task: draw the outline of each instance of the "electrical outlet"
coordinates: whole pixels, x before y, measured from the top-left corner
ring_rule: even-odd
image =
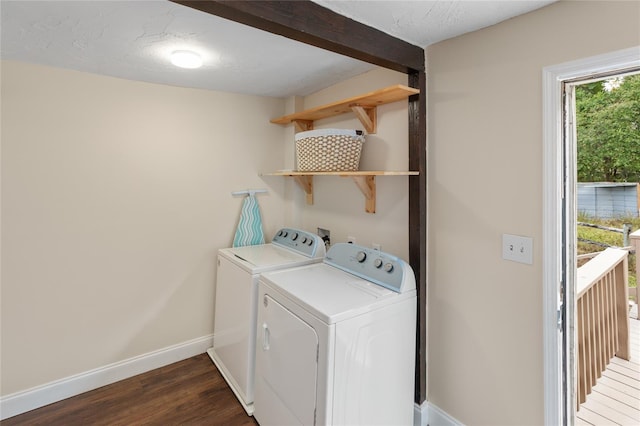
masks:
[[[317,233],[320,238],[324,241],[326,248],[329,248],[331,242],[330,239],[330,230],[318,227],[317,229]]]
[[[372,247],[374,250],[381,251],[381,245],[377,243],[372,243]]]
[[[354,244],[356,244],[356,237],[350,236],[348,236],[347,239],[347,243]]]
[[[502,255],[503,259],[526,264],[533,264],[533,239],[529,237],[517,236],[518,235],[503,234],[502,239]]]

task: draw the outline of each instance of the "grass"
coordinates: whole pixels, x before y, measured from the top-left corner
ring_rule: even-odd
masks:
[[[586,239],[603,243],[618,247],[622,247],[623,243],[623,234],[584,226],[577,226],[577,237],[580,239]],[[622,217],[610,219],[593,218],[579,212],[578,217],[578,222],[584,222],[612,228],[621,229],[626,222],[632,224],[632,233],[640,228],[640,217]],[[578,254],[583,254],[603,251],[605,247],[578,241],[577,248]],[[637,279],[635,269],[637,255],[629,255],[629,284],[632,288],[637,286]]]

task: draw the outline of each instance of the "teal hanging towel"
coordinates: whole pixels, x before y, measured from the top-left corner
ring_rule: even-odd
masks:
[[[233,242],[233,247],[237,247],[263,244],[265,243],[259,206],[254,193],[258,191],[247,191],[247,196],[244,200],[237,228]]]

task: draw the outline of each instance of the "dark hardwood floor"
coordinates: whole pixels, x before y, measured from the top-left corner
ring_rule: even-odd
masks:
[[[248,416],[206,353],[197,356],[49,405],[5,420],[0,422],[0,426],[27,425],[63,425],[67,426],[78,425],[208,425],[253,426],[258,425],[252,417]]]

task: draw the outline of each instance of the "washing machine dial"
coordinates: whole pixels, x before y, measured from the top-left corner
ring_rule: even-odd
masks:
[[[315,241],[311,238],[309,238],[307,242],[308,247],[309,246],[312,246],[313,245],[313,241]]]
[[[295,241],[298,237],[300,235],[296,232],[295,231],[292,235],[291,239],[293,240],[291,241]]]
[[[302,242],[302,244],[306,244],[308,240],[307,237],[303,237]]]
[[[285,239],[288,235],[288,232],[287,231],[283,231],[282,237],[283,236]]]
[[[356,256],[356,260],[361,263],[365,261],[367,256],[365,252],[363,251],[359,251]]]
[[[377,268],[381,268],[383,264],[383,263],[382,259],[379,258],[374,261],[374,266]]]
[[[384,270],[389,273],[391,273],[394,269],[394,268],[393,264],[389,263],[386,263],[384,266]]]

